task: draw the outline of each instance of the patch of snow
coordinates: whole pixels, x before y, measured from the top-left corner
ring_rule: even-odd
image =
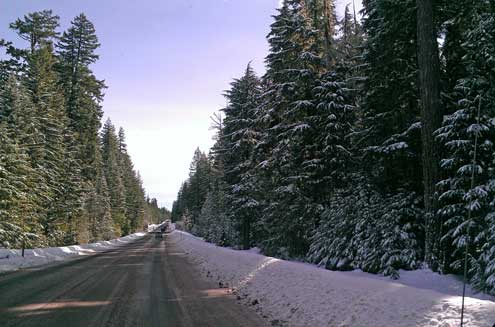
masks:
[[[176,231],[171,234],[171,240],[196,262],[205,276],[218,282],[220,287],[229,287],[239,300],[248,305],[254,306],[260,315],[270,320],[273,325],[297,327],[301,326],[376,327],[390,326],[399,327],[458,327],[460,321],[461,299],[458,295],[460,283],[451,276],[434,275],[430,271],[402,272],[402,280],[396,281],[360,272],[336,272],[322,269],[310,264],[286,261],[261,255],[248,251],[238,251],[213,245],[182,231]],[[471,291],[466,299],[465,325],[472,327],[492,326],[495,322],[495,301],[478,298]]]
[[[245,252],[249,252],[257,254],[260,254],[261,253],[261,249],[257,247],[254,247],[248,250],[242,250]]]
[[[413,271],[399,270],[400,278],[394,281],[403,285],[417,288],[431,290],[454,296],[458,296],[462,294],[462,287],[463,289],[462,279],[455,275],[441,275],[428,269],[422,269]],[[495,297],[487,294],[474,291],[469,285],[466,285],[466,294],[468,297],[485,300],[495,301]],[[377,279],[386,281],[390,279],[389,277],[363,272],[359,270],[355,270],[350,273],[367,278]]]
[[[143,237],[146,233],[136,233],[127,236],[112,240],[82,245],[78,245],[59,247],[46,248],[26,249],[24,258],[22,255],[22,251],[19,249],[8,249],[0,248],[0,272],[13,271],[24,268],[42,265],[79,256],[90,255],[100,251],[108,250],[113,248],[127,244],[139,238]]]

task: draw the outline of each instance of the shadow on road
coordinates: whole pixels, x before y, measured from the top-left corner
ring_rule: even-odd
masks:
[[[29,269],[0,276],[0,327],[19,326],[120,326],[210,326],[214,327],[255,326],[264,326],[264,322],[259,319],[255,313],[235,303],[232,295],[226,290],[199,279],[199,274],[188,260],[184,253],[177,249],[172,242],[149,235],[135,242],[110,251],[44,268]]]

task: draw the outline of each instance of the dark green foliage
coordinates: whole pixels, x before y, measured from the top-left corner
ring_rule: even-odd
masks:
[[[158,206],[156,199],[149,200],[145,195],[140,176],[134,169],[133,164],[127,150],[127,146],[125,142],[125,133],[122,127],[117,134],[114,126],[109,119],[102,128],[101,137],[101,165],[103,172],[104,180],[98,181],[100,192],[108,193],[110,211],[113,222],[113,228],[118,235],[126,235],[141,230],[145,223],[158,223],[164,220],[166,215]]]
[[[96,176],[94,176],[94,186],[85,196],[83,209],[85,213],[85,218],[88,224],[88,234],[89,241],[94,241],[103,239],[107,240],[113,238],[116,234],[112,218],[110,198],[105,173],[100,151],[96,152]]]
[[[191,217],[192,222],[194,225],[200,215],[201,209],[205,200],[210,187],[210,163],[206,155],[197,148],[195,152],[190,167],[190,171],[189,175],[188,188],[189,191],[186,196],[189,204],[187,208]]]
[[[116,226],[124,227],[122,232],[127,231],[127,223],[125,220],[125,190],[122,178],[119,159],[120,157],[119,146],[119,142],[114,125],[112,124],[110,120],[107,120],[102,128],[101,137],[102,156],[103,168],[105,173],[112,211],[112,217]]]
[[[276,253],[299,256],[304,254],[308,247],[307,233],[315,223],[315,219],[319,214],[320,205],[314,196],[320,196],[315,191],[319,183],[310,166],[317,163],[321,158],[316,148],[315,136],[320,133],[317,121],[319,114],[313,93],[319,73],[323,68],[322,45],[318,40],[319,32],[314,28],[315,20],[307,16],[303,6],[297,1],[287,1],[279,11],[272,26],[272,30],[268,37],[271,52],[266,58],[267,72],[264,78],[268,86],[262,101],[262,110],[270,116],[270,127],[263,136],[273,145],[262,162],[264,167],[272,177],[270,182],[266,183],[264,193],[270,195],[269,205],[263,209],[262,221],[267,237],[263,242],[263,248],[269,253]]]
[[[1,90],[0,116],[2,119],[0,123],[1,150],[0,155],[2,159],[2,186],[0,200],[3,210],[1,214],[1,220],[17,225],[24,232],[41,233],[40,217],[37,213],[42,210],[41,196],[46,190],[46,186],[40,185],[43,180],[40,172],[34,169],[31,158],[38,148],[36,144],[40,141],[41,135],[38,129],[34,108],[27,90],[15,79],[12,75]]]
[[[30,189],[31,183],[30,176],[34,174],[33,170],[29,162],[29,157],[17,142],[11,130],[9,131],[6,123],[0,123],[0,185],[3,185],[0,189],[0,222],[4,224],[0,228],[4,231],[0,233],[0,244],[6,246],[18,244],[14,236],[19,232],[23,233],[32,231],[36,232],[40,230],[36,220],[35,212],[37,205]]]
[[[222,180],[228,185],[226,193],[228,218],[235,224],[238,232],[242,239],[241,244],[243,248],[248,249],[251,245],[251,235],[257,233],[251,230],[255,223],[252,219],[256,216],[259,208],[257,200],[252,195],[254,187],[250,172],[253,168],[252,153],[259,137],[259,132],[255,130],[256,110],[259,104],[261,93],[261,82],[256,76],[249,64],[243,77],[235,80],[231,83],[231,89],[224,93],[229,105],[223,111],[225,115],[224,124],[219,136],[222,140],[220,148],[215,151],[217,159],[222,161],[225,174]],[[219,201],[215,198],[218,192],[211,195],[210,202]]]
[[[232,216],[227,208],[233,208],[229,201],[236,201],[228,186],[223,180],[224,176],[223,159],[220,148],[215,148],[216,150],[208,157],[198,149],[195,152],[191,166],[190,177],[181,187],[177,199],[174,203],[171,215],[172,221],[181,221],[182,225],[188,230],[202,237],[211,242],[224,246],[235,246],[239,244],[238,231],[239,226],[237,218]],[[195,211],[198,199],[201,200],[200,212]],[[223,138],[219,138],[219,142],[223,143]],[[230,191],[230,198],[228,195]]]
[[[172,222],[175,222],[181,220],[181,218],[186,210],[187,206],[186,196],[188,192],[188,183],[184,182],[181,186],[177,195],[177,199],[173,202],[171,217]]]
[[[326,268],[343,270],[360,269],[367,272],[380,273],[394,277],[398,277],[398,269],[414,269],[420,266],[422,258],[422,253],[418,245],[421,236],[420,222],[422,211],[420,207],[421,198],[414,194],[407,194],[402,191],[395,194],[381,194],[374,190],[372,185],[361,177],[353,177],[351,186],[342,189],[335,193],[328,207],[322,215],[324,222],[320,228],[316,230],[312,238],[312,243],[307,259]]]
[[[9,26],[23,39],[29,42],[29,49],[16,49],[11,42],[1,40],[0,45],[6,49],[7,59],[0,61],[0,246],[21,247],[74,244],[111,238],[143,229],[145,223],[162,221],[170,214],[164,209],[158,208],[156,200],[147,202],[141,180],[134,168],[126,148],[123,128],[118,135],[109,121],[102,132],[101,145],[98,135],[102,113],[100,105],[104,84],[95,77],[89,66],[99,58],[95,52],[99,45],[92,23],[82,14],[75,18],[70,28],[58,39],[58,18],[49,11],[30,13]]]
[[[191,223],[193,225],[197,223],[200,216],[203,205],[211,186],[212,177],[211,164],[207,156],[198,148],[195,151],[190,167],[189,180],[182,185],[177,199],[173,205],[171,217],[173,221],[181,220],[183,216],[187,216]]]
[[[119,149],[119,166],[121,173],[121,177],[125,190],[125,210],[129,232],[134,232],[141,229],[144,220],[145,200],[145,194],[140,177],[135,171],[130,157],[127,151],[127,147],[125,143],[125,133],[123,128],[120,128],[118,133]],[[156,217],[159,214],[153,213]]]
[[[437,159],[427,162],[430,134],[419,121],[428,88],[437,89],[417,77],[425,76],[423,38],[419,37],[416,0],[364,0],[362,26],[347,7],[341,20],[337,20],[333,0],[284,0],[275,17],[268,38],[270,49],[266,58],[267,72],[259,79],[248,65],[243,77],[234,80],[226,93],[227,105],[222,111],[226,119],[215,116],[216,142],[209,155],[195,151],[188,180],[183,183],[171,212],[159,207],[156,199],[146,197],[139,174],[135,171],[126,146],[124,129],[116,130],[109,120],[100,132],[104,83],[94,76],[90,66],[97,61],[99,44],[93,24],[81,13],[61,36],[57,31],[58,17],[47,11],[29,14],[10,25],[28,45],[26,49],[19,49],[5,39],[0,42],[7,55],[0,65],[0,243],[6,246],[65,244],[105,239],[138,231],[147,223],[157,223],[169,217],[209,241],[225,246],[259,247],[267,254],[306,260],[333,269],[356,269],[398,277],[399,269],[415,269],[423,265],[444,272],[460,273],[467,248],[469,279],[475,288],[495,294],[495,80],[494,1],[439,0],[434,2],[432,31],[439,36],[442,102],[435,113],[444,115],[443,126],[433,134],[442,146],[438,151],[441,174],[436,190],[423,188],[434,179],[422,174],[437,164]],[[438,213],[424,217],[438,206]]]
[[[149,199],[151,198],[147,197],[145,202],[144,213],[144,222],[148,224],[157,224],[162,222],[171,218],[171,213],[165,208],[159,208],[156,198]]]
[[[79,165],[69,156],[68,145],[73,144],[64,107],[64,98],[58,85],[57,76],[54,68],[55,58],[52,52],[51,45],[47,45],[35,50],[31,56],[28,74],[28,88],[31,92],[35,115],[38,119],[38,130],[42,137],[36,145],[37,149],[33,154],[32,158],[35,169],[39,171],[46,188],[42,194],[44,206],[46,209],[45,216],[41,221],[45,235],[50,244],[72,243],[76,241],[75,225],[73,220],[78,218],[78,203],[72,203],[71,196],[78,196],[80,184],[72,174],[78,174]]]
[[[226,214],[230,211],[227,210],[227,200],[224,189],[227,187],[218,182],[218,185],[210,190],[203,205],[197,231],[199,235],[201,235],[209,242],[211,242],[221,246],[229,246],[236,245],[238,232],[235,229],[233,220]]]
[[[103,112],[100,104],[103,98],[104,83],[95,77],[89,66],[97,60],[98,56],[95,52],[99,45],[93,24],[88,20],[84,14],[80,14],[72,21],[71,26],[61,37],[57,45],[57,52],[59,59],[58,71],[60,78],[60,83],[63,89],[65,97],[66,111],[70,120],[69,125],[77,137],[79,146],[78,157],[82,164],[82,170],[83,178],[87,181],[92,181],[92,177],[95,176],[95,156],[98,146],[98,132],[101,126],[100,122]]]
[[[443,126],[431,135],[421,124],[421,105],[418,79],[427,70],[418,68],[418,32],[416,1],[364,0],[363,25],[358,23],[347,7],[341,20],[337,22],[332,0],[285,0],[277,11],[268,38],[270,52],[266,58],[267,72],[259,84],[249,68],[244,77],[234,80],[227,96],[224,121],[217,119],[218,136],[211,157],[210,191],[202,193],[204,204],[199,217],[191,193],[191,179],[182,186],[172,213],[174,220],[185,220],[192,231],[217,244],[241,244],[243,248],[258,246],[267,254],[291,258],[302,258],[330,269],[356,269],[398,277],[399,269],[414,269],[425,266],[445,272],[460,273],[467,243],[470,281],[478,289],[493,293],[495,289],[495,205],[494,92],[495,70],[493,1],[435,1],[433,32],[443,39],[440,55],[442,102],[433,115],[445,114]],[[442,177],[432,198],[425,199],[426,185],[432,182],[424,172],[437,164],[422,160],[432,135],[442,144],[439,150]],[[425,210],[440,207],[438,213],[425,218]],[[423,93],[437,86],[422,82]],[[476,147],[476,164],[471,164]],[[471,174],[474,170],[474,184],[471,188]]]
[[[24,20],[18,19],[10,24],[10,28],[16,31],[18,35],[29,43],[31,53],[34,53],[35,49],[40,46],[44,46],[58,36],[60,34],[56,30],[59,25],[59,16],[53,15],[52,10],[43,10],[43,11],[31,13],[24,16]]]
[[[363,0],[364,13],[367,17],[363,25],[366,35],[364,59],[366,63],[365,73],[366,81],[364,86],[365,92],[362,105],[363,123],[362,139],[368,165],[368,170],[380,188],[392,191],[401,186],[412,191],[421,191],[422,186],[421,167],[421,144],[420,133],[417,76],[415,1]]]
[[[441,194],[439,198],[441,205],[439,213],[444,223],[444,231],[442,242],[445,250],[444,269],[448,271],[461,272],[467,242],[469,259],[469,277],[476,288],[489,292],[495,292],[495,248],[494,244],[495,182],[495,147],[493,143],[495,139],[495,41],[493,37],[495,31],[494,8],[489,6],[488,2],[480,1],[470,14],[471,26],[462,36],[461,50],[464,54],[462,59],[465,69],[464,77],[458,80],[451,96],[455,104],[453,113],[445,117],[443,125],[437,132],[437,136],[445,148],[445,157],[440,161],[446,177],[438,184]],[[476,151],[476,162],[472,159]]]

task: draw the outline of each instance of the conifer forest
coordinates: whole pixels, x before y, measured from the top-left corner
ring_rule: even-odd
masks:
[[[248,62],[243,75],[233,81],[224,94],[228,104],[211,118],[216,131],[215,144],[208,154],[197,149],[192,160],[189,177],[182,185],[172,209],[171,217],[188,231],[218,245],[244,249],[259,247],[264,255],[310,262],[331,270],[361,270],[398,278],[400,269],[413,270],[427,267],[441,274],[462,274],[466,265],[469,283],[476,289],[495,295],[495,2],[491,0],[363,0],[363,10],[358,14],[350,3],[342,17],[337,18],[333,0],[284,0],[273,19],[267,39],[270,47],[265,59],[266,73],[258,77]],[[29,235],[39,235],[42,241],[59,243],[139,228],[146,202],[125,150],[122,132],[117,135],[109,122],[98,137],[100,100],[105,85],[88,70],[97,46],[90,23],[82,16],[74,19],[74,25],[54,43],[56,19],[47,12],[11,24],[32,45],[27,49],[8,48],[12,59],[2,63],[1,145],[1,212],[4,223]],[[85,31],[82,38],[75,37],[74,30]],[[76,43],[84,49],[75,57]]]
[[[165,209],[158,208],[157,201],[147,197],[140,178],[127,151],[125,132],[123,128],[117,129],[109,119],[101,126],[103,114],[102,103],[106,86],[104,81],[95,76],[91,67],[98,59],[99,42],[92,22],[82,13],[74,18],[67,30],[61,31],[59,27],[59,17],[50,10],[29,13],[11,23],[9,27],[19,38],[15,40],[1,40],[2,56],[0,62],[0,247],[13,248],[27,248],[68,245],[106,240],[140,231],[148,223],[163,221],[170,213]]]

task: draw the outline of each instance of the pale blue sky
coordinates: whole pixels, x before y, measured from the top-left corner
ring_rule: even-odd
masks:
[[[209,117],[226,103],[221,93],[227,89],[231,80],[241,75],[250,60],[259,75],[264,73],[263,62],[268,50],[266,36],[279,0],[69,0],[0,0],[0,38],[12,40],[17,38],[8,28],[9,23],[29,12],[50,8],[61,17],[61,28],[66,29],[73,17],[83,11],[94,24],[101,44],[99,51],[100,59],[93,67],[98,78],[105,79],[108,86],[104,102],[105,119],[110,116],[115,125],[124,127],[127,133],[128,148],[136,168],[142,175],[145,187],[151,197],[156,197],[160,204],[170,208],[182,181],[187,178],[190,160],[197,145],[206,152],[213,143]],[[344,4],[350,1],[337,1],[339,16],[343,11]],[[357,9],[361,9],[360,0],[356,0]]]

